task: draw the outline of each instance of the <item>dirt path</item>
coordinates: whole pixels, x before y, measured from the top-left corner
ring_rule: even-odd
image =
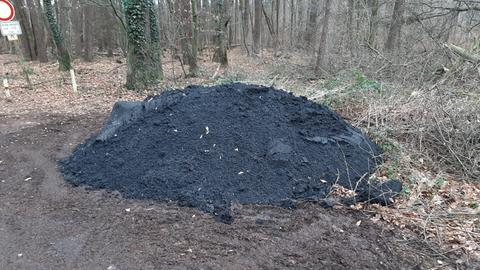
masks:
[[[366,214],[344,210],[327,210],[313,204],[305,204],[295,210],[287,210],[273,207],[237,206],[235,210],[236,220],[232,226],[214,221],[211,216],[194,209],[177,207],[175,203],[171,204],[126,200],[117,195],[67,186],[56,169],[56,160],[68,154],[75,145],[101,126],[104,116],[96,115],[80,118],[46,115],[20,117],[0,116],[0,269],[243,269],[427,269],[439,265],[437,261],[441,258],[446,270],[451,259],[433,257],[424,245],[402,239],[394,233],[370,222]]]

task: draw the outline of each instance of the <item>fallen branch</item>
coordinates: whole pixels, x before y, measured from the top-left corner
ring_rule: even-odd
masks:
[[[463,48],[460,47],[452,44],[445,44],[444,46],[457,55],[465,59],[466,60],[475,64],[480,63],[480,55],[478,54],[473,53],[469,52]]]

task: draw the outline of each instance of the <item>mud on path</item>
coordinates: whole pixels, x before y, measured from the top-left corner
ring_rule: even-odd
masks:
[[[330,210],[311,203],[303,204],[295,210],[264,206],[236,206],[235,211],[240,213],[234,224],[228,225],[214,221],[210,215],[195,209],[178,207],[175,203],[157,203],[122,199],[119,195],[98,191],[93,191],[67,185],[58,172],[56,161],[68,155],[73,147],[102,126],[105,116],[95,115],[73,118],[63,116],[41,115],[16,117],[4,115],[0,117],[0,269],[243,269],[426,269],[438,264],[437,260],[424,245],[414,240],[403,240],[398,233],[383,229],[370,221],[367,214],[345,210]],[[449,259],[441,258],[446,265]]]

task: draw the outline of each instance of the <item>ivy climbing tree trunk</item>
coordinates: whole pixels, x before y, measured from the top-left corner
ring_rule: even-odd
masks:
[[[158,31],[156,12],[153,0],[124,0],[124,9],[127,28],[128,43],[127,66],[127,75],[126,88],[133,90],[139,90],[149,86],[154,85],[163,78],[163,74],[161,62],[161,54],[159,30]]]
[[[71,58],[69,52],[65,46],[64,39],[60,31],[54,15],[54,12],[52,4],[50,0],[43,1],[46,16],[47,18],[52,38],[57,48],[57,57],[59,64],[59,69],[62,71],[67,71],[72,69]]]

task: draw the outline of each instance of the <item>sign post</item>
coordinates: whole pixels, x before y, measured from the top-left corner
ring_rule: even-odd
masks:
[[[19,21],[12,21],[14,14],[14,10],[12,5],[6,0],[0,0],[0,32],[2,35],[7,37],[8,41],[13,42],[18,41],[18,35],[21,35],[22,33],[21,27]],[[7,98],[11,98],[11,94],[9,88],[9,84],[6,69],[4,63],[2,63],[2,69],[4,75],[3,82],[4,91]]]

